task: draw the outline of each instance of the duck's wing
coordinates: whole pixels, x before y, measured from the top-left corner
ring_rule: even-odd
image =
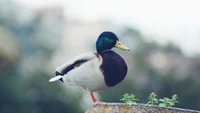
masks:
[[[97,57],[97,53],[89,52],[90,53],[85,53],[75,57],[71,60],[56,68],[56,77],[51,78],[49,81],[49,82],[53,82],[59,80],[61,80],[63,83],[62,79],[63,75],[67,74],[69,71],[77,67],[78,67],[84,63],[89,61],[96,57]]]

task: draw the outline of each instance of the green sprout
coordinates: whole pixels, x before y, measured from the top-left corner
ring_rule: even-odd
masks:
[[[176,94],[175,93],[172,97],[172,99],[170,99],[166,97],[162,98],[164,99],[159,99],[160,102],[163,102],[158,105],[161,107],[171,107],[175,106],[176,103],[180,103],[177,101],[178,98]]]
[[[125,103],[137,103],[135,102],[140,100],[138,99],[136,99],[134,94],[130,94],[130,95],[126,93],[127,94],[124,94],[122,99],[119,100],[122,101]]]
[[[162,98],[164,99],[159,99],[159,101],[156,97],[157,95],[153,92],[149,95],[148,99],[148,103],[146,104],[159,105],[161,107],[171,107],[175,106],[176,103],[180,103],[177,101],[178,97],[176,94],[173,95],[171,99],[167,97]],[[134,94],[130,94],[130,96],[128,93],[124,94],[122,99],[119,100],[122,101],[125,103],[129,103],[133,104],[131,103],[135,104],[137,100],[138,102],[139,100],[140,99],[136,99]]]
[[[171,106],[175,106],[176,103],[180,103],[177,101],[178,97],[175,93],[172,97],[171,102]]]
[[[158,104],[158,99],[156,97],[157,95],[153,92],[149,95],[148,100],[149,100],[147,104],[151,104],[156,105]]]

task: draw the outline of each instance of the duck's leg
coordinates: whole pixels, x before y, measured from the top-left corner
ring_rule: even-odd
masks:
[[[92,99],[95,104],[97,101],[97,100],[94,95],[93,93],[90,93]]]
[[[100,104],[104,103],[104,102],[97,100],[92,92],[90,94],[93,101],[93,104]]]

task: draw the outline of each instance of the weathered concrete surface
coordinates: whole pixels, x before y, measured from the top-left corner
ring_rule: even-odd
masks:
[[[200,111],[191,110],[187,109],[183,109],[172,107],[159,107],[155,105],[139,104],[133,104],[117,103],[100,103],[96,104],[93,104],[91,108],[90,108],[84,113],[200,113]]]

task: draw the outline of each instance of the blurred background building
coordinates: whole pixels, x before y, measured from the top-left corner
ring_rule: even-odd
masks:
[[[18,0],[0,0],[0,73],[1,77],[0,82],[0,113],[7,113],[81,113],[91,106],[92,102],[87,91],[74,87],[66,86],[60,82],[50,83],[47,81],[55,74],[55,68],[79,54],[90,51],[96,51],[95,46],[95,42],[99,34],[103,31],[107,30],[115,32],[123,43],[128,46],[132,51],[126,52],[115,49],[127,62],[129,71],[127,76],[124,81],[115,87],[95,94],[100,100],[108,102],[119,102],[123,94],[128,93],[134,93],[141,103],[147,103],[148,96],[151,92],[155,92],[159,98],[166,97],[171,97],[174,93],[179,96],[177,107],[200,110],[200,87],[200,58],[199,54],[200,28],[200,16],[197,12],[199,11],[198,2],[190,1],[170,1],[163,3],[155,0],[146,2],[137,0],[129,1],[130,0],[105,1],[77,0],[73,1],[57,0],[42,1],[38,0],[34,1]]]

